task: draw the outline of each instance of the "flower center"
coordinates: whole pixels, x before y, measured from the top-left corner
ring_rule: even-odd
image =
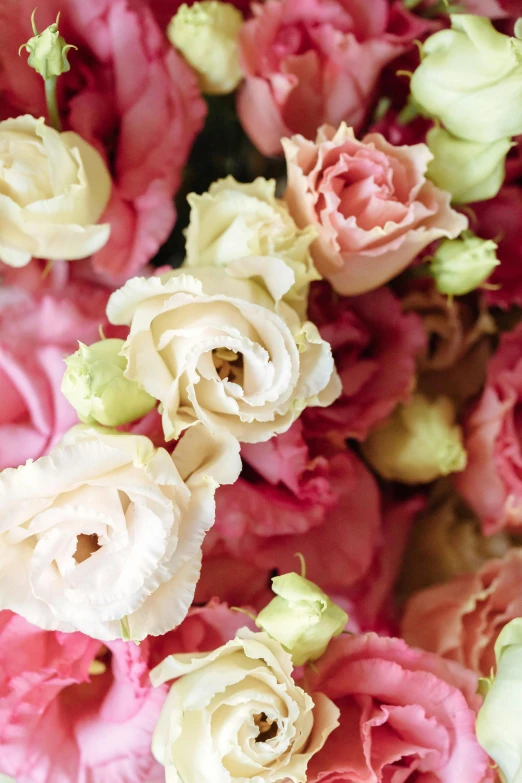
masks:
[[[255,741],[258,742],[264,742],[277,736],[278,730],[278,726],[277,721],[272,721],[268,719],[265,713],[259,713],[254,716],[254,724],[258,727],[259,731]]]
[[[221,348],[213,349],[212,354],[215,368],[221,380],[228,380],[241,386],[243,383],[244,374],[243,359],[243,355],[223,347]]]
[[[101,548],[98,542],[98,536],[93,534],[92,535],[80,534],[77,538],[77,547],[73,557],[79,565],[86,560],[93,554]]]

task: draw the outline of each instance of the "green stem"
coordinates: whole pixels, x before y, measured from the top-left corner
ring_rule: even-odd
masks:
[[[57,77],[55,76],[44,80],[45,88],[45,92],[48,112],[50,123],[55,130],[61,131],[61,121],[58,107],[56,86],[57,82]]]

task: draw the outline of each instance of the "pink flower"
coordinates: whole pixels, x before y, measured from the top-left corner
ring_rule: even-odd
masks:
[[[203,123],[205,106],[199,94],[195,75],[166,41],[149,10],[141,0],[91,0],[44,0],[39,5],[36,20],[40,30],[52,23],[61,10],[60,31],[67,41],[78,46],[78,52],[71,53],[71,71],[60,79],[60,103],[65,127],[76,131],[104,154],[111,167],[114,184],[111,200],[102,220],[112,223],[109,243],[91,259],[96,272],[112,280],[121,280],[136,273],[153,257],[172,229],[175,219],[173,200],[193,140]],[[5,114],[31,113],[37,116],[45,114],[42,80],[17,54],[19,45],[30,38],[30,18],[34,5],[31,0],[22,0],[16,3],[4,3],[0,9],[0,88],[3,93]]]
[[[309,783],[442,783],[454,783],[459,780],[468,783],[481,783],[493,776],[488,767],[488,758],[477,742],[474,730],[475,715],[481,700],[475,695],[476,681],[474,675],[456,664],[442,660],[435,655],[410,649],[402,640],[368,634],[360,637],[341,637],[332,641],[325,655],[316,663],[317,671],[307,673],[308,686],[329,696],[341,710],[340,726],[331,736],[323,749],[311,761],[308,772]]]
[[[40,264],[34,262],[22,270],[9,270],[0,289],[0,451],[0,469],[18,466],[30,458],[36,459],[49,451],[69,428],[78,421],[76,413],[61,393],[60,388],[65,369],[64,358],[77,349],[78,340],[87,343],[99,340],[99,326],[105,323],[105,308],[110,291],[104,287],[86,282],[70,280],[69,267],[64,261],[55,265],[49,277],[43,283]]]
[[[394,147],[379,134],[369,134],[361,141],[356,140],[352,130],[343,125],[336,131],[330,126],[321,127],[315,143],[299,136],[284,141],[288,172],[288,185],[285,198],[297,226],[314,225],[320,234],[312,246],[312,254],[319,272],[330,281],[336,291],[349,295],[363,293],[378,287],[404,270],[424,248],[440,237],[457,237],[467,225],[467,219],[450,208],[450,196],[437,188],[424,177],[431,154],[426,145]]]
[[[506,527],[519,530],[522,523],[522,454],[520,434],[522,430],[521,412],[522,384],[522,323],[512,331],[502,335],[497,351],[489,362],[486,385],[481,397],[464,422],[464,437],[468,460],[467,466],[463,472],[454,476],[455,485],[481,519],[485,533],[490,534]]]
[[[322,336],[332,347],[337,370],[341,379],[343,389],[341,397],[327,409],[310,409],[303,415],[307,430],[318,434],[331,431],[344,438],[354,438],[363,441],[374,426],[388,416],[399,402],[407,402],[415,384],[416,357],[426,349],[426,334],[421,320],[415,313],[403,314],[399,301],[388,288],[381,288],[360,296],[347,298],[336,296],[328,283],[313,283],[309,300],[309,319],[319,327]]]
[[[489,561],[477,572],[456,577],[452,581],[422,590],[414,595],[407,604],[402,622],[402,635],[409,644],[436,653],[445,658],[456,661],[470,669],[480,676],[488,677],[495,666],[494,644],[502,628],[511,620],[522,615],[522,553],[515,549],[506,554],[503,558]]]
[[[246,80],[238,95],[238,111],[242,124],[256,146],[264,155],[275,155],[281,152],[280,138],[298,133],[313,139],[319,126],[326,122],[337,126],[343,119],[357,129],[361,127],[374,99],[378,79],[384,66],[408,49],[414,39],[426,31],[425,21],[406,12],[401,3],[388,4],[388,0],[372,0],[371,5],[360,0],[270,0],[262,4],[253,4],[254,17],[246,23],[240,35],[240,57]]]

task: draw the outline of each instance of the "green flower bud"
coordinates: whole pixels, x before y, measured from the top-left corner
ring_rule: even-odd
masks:
[[[463,470],[466,465],[467,456],[462,443],[462,434],[459,426],[455,425],[455,409],[451,400],[443,395],[432,401],[422,394],[416,393],[408,405],[399,405],[389,419],[373,431],[363,446],[364,454],[372,466],[383,478],[408,484],[427,483],[439,477]]]
[[[459,139],[440,127],[435,127],[428,132],[426,141],[434,157],[428,165],[428,176],[438,187],[450,193],[454,203],[461,204],[490,199],[497,195],[503,183],[505,175],[505,158],[512,145],[510,137],[487,144],[483,144]]]
[[[167,34],[170,41],[181,53],[198,74],[202,91],[208,94],[226,94],[235,90],[243,76],[239,62],[237,40],[243,21],[242,15],[231,3],[215,0],[204,0],[189,6],[182,4],[168,27]]]
[[[497,665],[496,676],[492,680],[481,682],[482,692],[487,691],[484,703],[478,714],[476,725],[477,738],[480,744],[498,766],[502,774],[501,779],[507,783],[519,783],[522,779],[522,624],[522,618],[516,618],[504,626],[496,641],[495,650]]]
[[[19,52],[24,48],[29,52],[28,64],[32,67],[46,80],[56,77],[70,70],[70,65],[67,59],[67,52],[71,49],[77,49],[77,47],[66,43],[59,33],[58,26],[60,13],[58,15],[56,21],[42,32],[38,33],[35,22],[35,10],[32,15],[31,20],[34,36],[26,43],[20,47]]]
[[[62,383],[62,393],[76,410],[80,419],[87,424],[98,424],[113,427],[131,422],[145,415],[155,407],[157,401],[141,388],[138,383],[125,377],[124,372],[127,366],[127,359],[119,354],[125,341],[118,339],[106,339],[89,346],[80,343],[79,350],[66,359],[67,368]]]
[[[443,240],[436,251],[431,268],[431,273],[435,279],[437,288],[441,293],[449,295],[465,295],[481,285],[489,276],[495,267],[499,265],[496,253],[497,246],[494,241],[481,239],[470,232],[454,240]]]
[[[349,616],[338,606],[314,583],[295,573],[289,573],[272,579],[272,589],[277,595],[257,616],[256,625],[277,641],[291,654],[294,665],[299,666],[307,662],[316,660],[324,653],[331,639],[343,632]]]

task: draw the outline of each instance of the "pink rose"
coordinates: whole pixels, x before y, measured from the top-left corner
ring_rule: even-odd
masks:
[[[147,6],[139,0],[44,0],[39,4],[36,20],[40,30],[53,22],[61,10],[60,31],[67,42],[78,46],[78,51],[70,53],[71,71],[59,79],[60,104],[65,127],[76,131],[104,154],[112,170],[114,185],[110,203],[102,220],[112,223],[109,243],[92,258],[94,269],[103,276],[118,281],[137,273],[156,253],[171,231],[175,220],[173,200],[192,142],[202,125],[206,107],[200,96],[194,74],[166,40]],[[4,114],[30,113],[37,116],[46,114],[42,80],[17,54],[18,47],[31,36],[30,17],[35,4],[30,0],[3,4],[0,9],[0,89],[3,94]]]
[[[434,655],[410,649],[402,640],[369,634],[359,637],[340,637],[332,641],[326,653],[307,674],[307,687],[325,693],[341,709],[340,726],[330,737],[321,751],[312,759],[308,771],[309,783],[439,783],[479,783],[492,779],[488,757],[478,744],[474,730],[476,712],[481,700],[475,695],[476,679],[474,675],[456,664],[445,661]]]
[[[254,17],[243,26],[239,41],[241,62],[245,75],[245,82],[238,95],[238,113],[244,128],[260,151],[266,155],[278,155],[281,150],[280,138],[298,133],[313,139],[319,126],[325,123],[337,125],[344,120],[357,129],[361,127],[374,99],[378,80],[383,67],[407,49],[427,28],[423,20],[408,13],[400,2],[389,4],[387,0],[372,0],[371,5],[360,0],[270,0],[262,4],[252,4]]]
[[[49,451],[69,428],[78,421],[76,413],[59,390],[65,369],[64,358],[78,348],[78,339],[88,344],[99,339],[99,326],[106,323],[105,308],[110,291],[104,287],[83,281],[70,280],[69,267],[64,261],[56,265],[43,283],[40,264],[34,262],[22,270],[9,270],[0,289],[0,398],[2,402],[0,410],[0,469],[18,466],[30,458],[36,459]]]
[[[476,573],[462,575],[445,584],[436,585],[416,593],[407,603],[402,622],[402,635],[408,644],[419,647],[466,666],[480,676],[488,677],[495,666],[494,645],[500,631],[511,620],[522,615],[522,551],[512,550],[502,558],[489,561]]]
[[[381,288],[360,296],[347,298],[337,296],[326,281],[311,285],[308,318],[318,326],[322,336],[332,347],[343,390],[340,398],[328,408],[307,410],[303,416],[307,430],[318,434],[331,431],[344,438],[354,438],[364,441],[373,427],[388,416],[399,402],[407,402],[415,385],[416,357],[426,349],[426,334],[421,320],[415,313],[403,314],[399,301],[388,288]]]
[[[491,534],[505,527],[519,530],[522,523],[522,452],[520,436],[521,429],[522,367],[522,323],[511,332],[502,334],[497,351],[489,362],[486,385],[481,397],[464,422],[464,437],[468,460],[465,470],[454,476],[455,485],[481,519],[485,534]]]
[[[426,145],[394,147],[379,134],[371,134],[358,141],[350,128],[343,125],[337,131],[327,125],[320,129],[315,143],[300,136],[284,140],[288,171],[288,185],[285,198],[294,219],[300,227],[311,224],[318,228],[319,236],[312,246],[313,258],[320,273],[330,281],[336,291],[349,295],[363,293],[378,287],[404,270],[424,248],[440,237],[456,238],[467,225],[467,219],[450,208],[450,195],[441,191],[424,177],[431,154]]]

